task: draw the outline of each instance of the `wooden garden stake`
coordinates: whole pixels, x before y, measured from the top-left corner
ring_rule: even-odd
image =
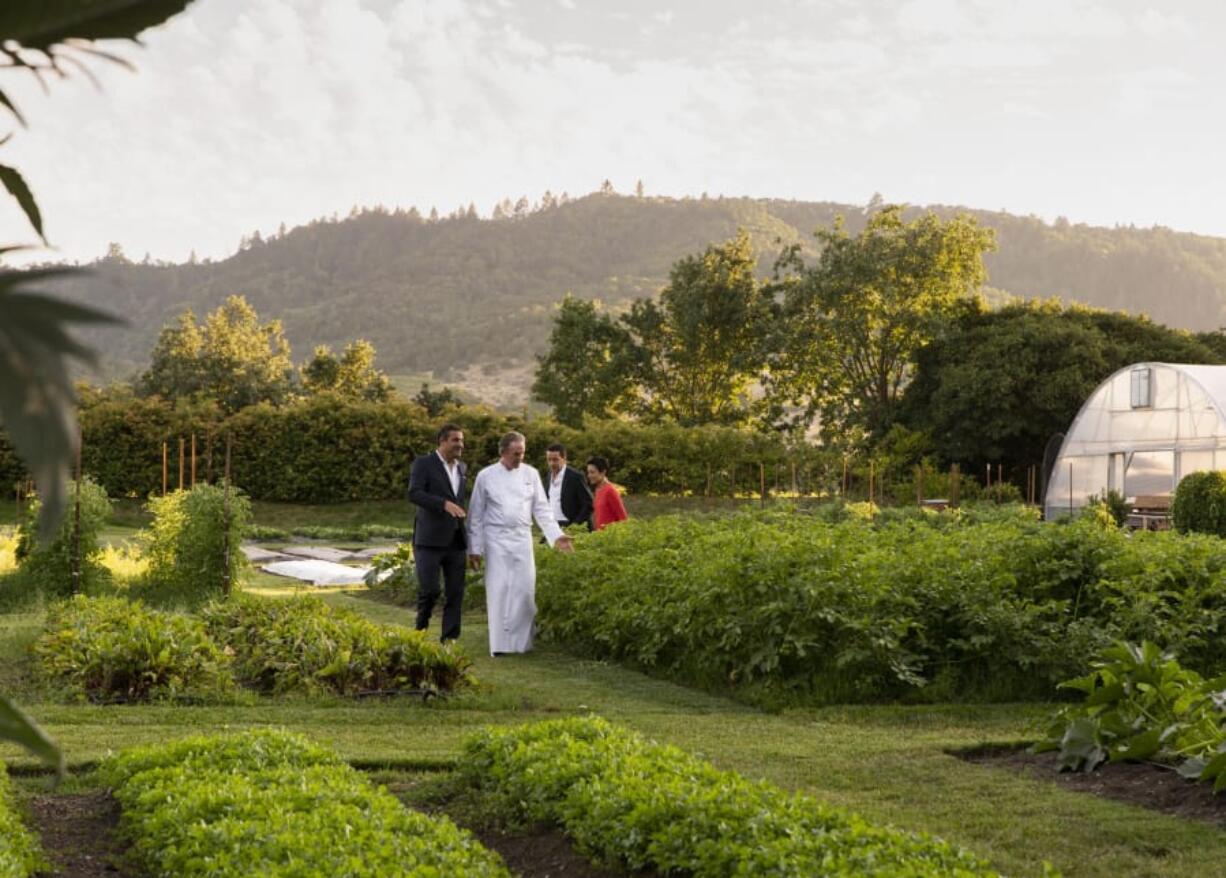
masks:
[[[845,500],[846,498],[848,487],[848,459],[846,455],[843,456],[843,469],[841,487],[841,495]]]
[[[870,459],[869,464],[868,489],[868,501],[870,505],[873,504],[875,495],[874,493],[875,481],[875,462]]]
[[[185,439],[179,436],[179,469],[178,488],[181,492],[185,486]]]
[[[1073,461],[1069,461],[1069,515],[1073,515]]]
[[[224,477],[223,502],[223,533],[222,548],[223,552],[222,561],[222,585],[223,595],[229,596],[231,592],[231,576],[229,547],[231,458],[231,437],[227,432]]]
[[[960,472],[959,467],[956,463],[951,465],[950,474],[949,496],[950,506],[957,508],[959,503],[960,483]]]
[[[916,479],[916,496],[917,506],[922,507],[924,502],[923,469],[922,465],[915,467]]]
[[[164,440],[162,451],[162,496],[167,495],[168,483],[168,443]]]
[[[767,493],[766,492],[765,469],[764,463],[760,462],[759,466],[760,484],[760,503],[763,508],[765,506]]]
[[[799,496],[799,488],[797,478],[797,468],[794,460],[791,464],[791,490],[793,495]]]
[[[75,504],[71,564],[70,568],[71,584],[71,594],[80,594],[80,533],[82,461],[81,447],[82,443],[82,435],[78,426],[75,454]]]
[[[194,488],[196,481],[197,459],[196,434],[193,431],[191,435],[190,479],[190,486]]]

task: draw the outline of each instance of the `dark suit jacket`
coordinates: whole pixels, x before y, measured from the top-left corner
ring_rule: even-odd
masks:
[[[411,468],[408,492],[408,498],[416,507],[413,545],[418,546],[442,548],[465,548],[467,544],[463,519],[457,519],[444,511],[444,503],[449,500],[464,507],[466,495],[466,465],[461,461],[457,462],[460,476],[460,488],[458,497],[453,491],[446,467],[435,450],[415,459]]]
[[[584,476],[574,468],[568,466],[564,467],[561,489],[561,508],[566,519],[570,524],[585,523],[590,531],[592,527],[593,498]],[[543,480],[547,497],[551,489],[552,475],[547,468]]]

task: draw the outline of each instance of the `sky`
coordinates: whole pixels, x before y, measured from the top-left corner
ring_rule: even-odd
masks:
[[[877,192],[888,202],[961,205],[1101,225],[1156,225],[1226,237],[1226,113],[1226,68],[1217,45],[1226,29],[1226,3],[1171,0],[1017,0],[796,0],[669,2],[634,0],[198,0],[184,13],[144,36],[143,45],[105,44],[136,66],[136,73],[98,59],[86,62],[99,83],[78,74],[44,90],[22,71],[0,70],[0,84],[30,123],[0,149],[0,162],[20,168],[37,196],[53,248],[36,258],[90,261],[118,242],[131,259],[225,258],[245,236],[368,205],[453,209],[473,202],[483,217],[504,197],[589,193],[608,178],[618,192],[631,192],[640,179],[648,195],[740,195],[865,203]],[[0,245],[34,239],[13,203],[0,204]]]

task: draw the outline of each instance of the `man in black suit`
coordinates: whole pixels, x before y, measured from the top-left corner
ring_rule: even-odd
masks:
[[[428,630],[431,614],[440,594],[440,570],[445,580],[441,639],[445,641],[458,638],[461,630],[461,609],[465,586],[466,554],[467,543],[464,519],[466,466],[460,459],[464,446],[463,430],[450,422],[441,427],[437,435],[438,449],[415,459],[411,467],[408,496],[416,511],[413,543],[418,585],[416,629]]]
[[[590,532],[592,524],[593,499],[585,477],[566,463],[566,447],[558,442],[548,446],[546,453],[548,468],[544,482],[544,487],[556,520],[563,527],[577,523],[585,524]]]

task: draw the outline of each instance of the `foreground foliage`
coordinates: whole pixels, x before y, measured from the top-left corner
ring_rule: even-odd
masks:
[[[35,837],[25,825],[14,806],[12,785],[4,766],[0,763],[0,878],[21,878],[46,871],[49,866]]]
[[[201,613],[212,637],[234,654],[235,671],[241,681],[261,692],[277,694],[289,692],[330,692],[343,695],[406,690],[427,690],[446,692],[471,684],[470,661],[453,645],[437,644],[424,632],[376,624],[350,611],[331,608],[314,596],[272,600],[238,594],[205,607]]]
[[[99,535],[113,509],[105,490],[88,476],[69,484],[69,514],[63,517],[51,539],[40,542],[38,533],[43,501],[35,500],[28,505],[19,528],[15,557],[21,566],[26,584],[48,595],[65,596],[72,594],[74,585],[71,574],[74,552],[79,552],[80,582],[75,585],[82,591],[106,581],[107,572],[99,562],[100,552]],[[78,518],[75,503],[78,497],[80,505]]]
[[[1170,533],[1127,534],[1089,519],[1065,525],[1043,525],[1019,510],[959,515],[894,512],[871,520],[846,519],[847,510],[834,507],[810,513],[743,513],[722,517],[667,517],[629,522],[585,538],[575,554],[540,553],[537,595],[543,634],[581,654],[628,661],[675,679],[771,703],[857,701],[903,698],[968,700],[1050,698],[1059,682],[1085,671],[1090,658],[1119,637],[1171,643],[1194,670],[1226,666],[1226,545],[1216,538]]]
[[[510,821],[559,824],[593,860],[633,871],[645,869],[700,878],[731,876],[971,876],[992,874],[980,859],[945,842],[869,824],[861,818],[717,768],[679,749],[651,743],[635,733],[596,719],[563,719],[511,729],[488,728],[467,740],[461,770],[466,783],[485,792],[501,815]]]
[[[510,875],[497,857],[448,820],[408,811],[385,789],[376,787],[333,754],[295,735],[266,731],[235,737],[193,738],[167,745],[136,749],[108,759],[98,770],[104,782],[112,787],[122,809],[121,831],[133,843],[132,856],[151,875],[198,876],[418,876],[424,878]]]
[[[1083,703],[1062,709],[1054,718],[1045,739],[1035,746],[1036,752],[1058,750],[1060,770],[1091,771],[1107,761],[1156,761],[1177,766],[1183,776],[1213,782],[1215,793],[1226,788],[1226,675],[1209,681],[1181,666],[1172,654],[1147,641],[1139,645],[1124,642],[1105,650],[1089,675],[1068,681],[1061,686],[1086,694]]]
[[[38,677],[74,697],[104,702],[212,698],[230,693],[235,688],[229,658],[209,636],[200,620],[180,614],[158,611],[121,598],[77,596],[49,607],[44,632],[33,646]]]

